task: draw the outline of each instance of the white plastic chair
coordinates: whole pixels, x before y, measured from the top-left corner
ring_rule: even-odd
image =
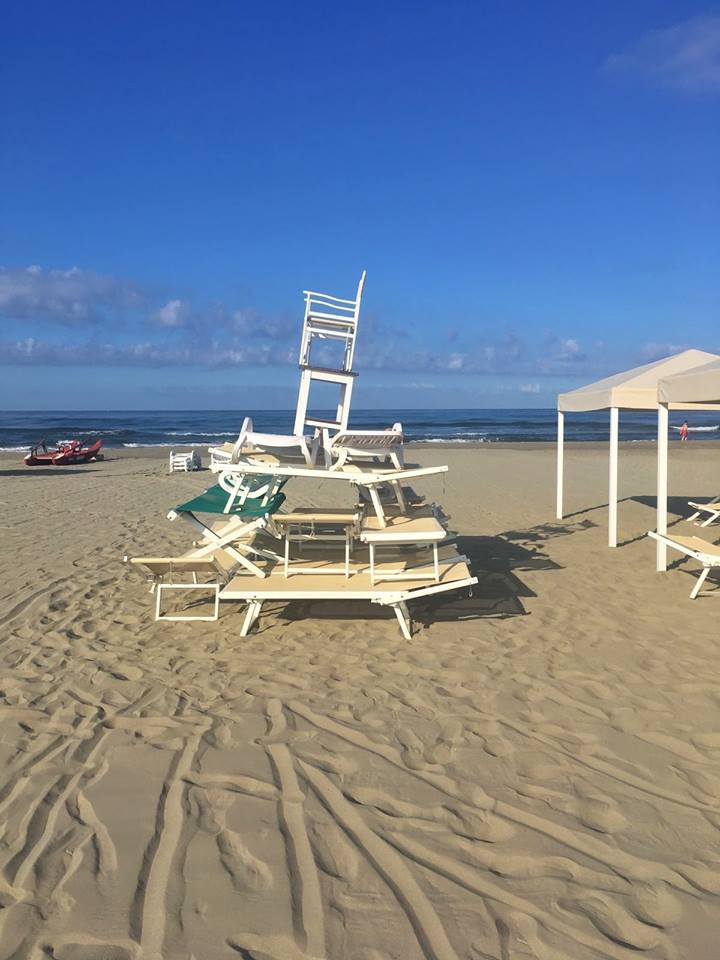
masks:
[[[189,472],[201,469],[201,459],[198,453],[194,449],[188,452],[176,452],[171,450],[169,456],[169,472]]]
[[[341,431],[332,438],[325,450],[326,464],[336,471],[348,461],[369,460],[390,460],[395,469],[400,470],[404,465],[403,437],[402,424],[397,421],[391,428],[384,430],[349,430]]]
[[[230,458],[230,463],[235,464],[240,460],[244,446],[251,446],[262,452],[285,450],[295,451],[296,455],[301,454],[307,466],[314,466],[317,445],[311,439],[303,435],[285,435],[255,432],[251,417],[245,417],[239,435]]]
[[[343,359],[340,370],[344,372],[351,372],[353,363],[356,334],[364,285],[367,271],[363,271],[359,281],[355,300],[344,299],[313,291],[303,291],[305,298],[305,310],[299,362],[301,367],[311,366],[310,355],[312,340],[316,338],[344,341]]]

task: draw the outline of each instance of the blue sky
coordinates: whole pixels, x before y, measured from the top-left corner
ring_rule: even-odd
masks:
[[[368,274],[357,356],[359,378],[355,402],[359,407],[550,406],[557,391],[689,346],[720,351],[720,5],[638,0],[590,6],[573,2],[251,3],[14,3],[4,10],[0,48],[0,408],[281,408],[294,405],[303,287],[351,296],[363,267]]]

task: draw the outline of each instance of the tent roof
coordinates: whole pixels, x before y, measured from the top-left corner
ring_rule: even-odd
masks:
[[[677,379],[676,375],[685,375],[696,367],[715,368],[715,383],[720,385],[720,356],[700,350],[690,349],[669,357],[620,373],[558,396],[558,410],[566,412],[578,412],[605,409],[616,407],[626,409],[656,409],[658,402],[658,382],[667,378]]]
[[[685,404],[720,404],[720,358],[696,368],[661,379],[658,384],[658,399],[664,403]]]

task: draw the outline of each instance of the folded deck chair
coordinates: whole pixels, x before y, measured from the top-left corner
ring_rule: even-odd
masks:
[[[220,587],[226,584],[237,567],[237,563],[225,553],[219,550],[201,558],[192,556],[192,552],[178,557],[124,557],[124,560],[143,572],[151,583],[151,591],[155,596],[154,620],[189,621],[214,621],[218,619]],[[202,615],[166,614],[162,612],[162,603],[163,591],[174,590],[210,592],[213,600],[213,613],[209,616]],[[203,581],[198,580],[199,575],[210,579]],[[187,579],[188,575],[192,578],[190,583]]]
[[[696,511],[687,519],[690,521],[697,521],[701,514],[707,513],[708,517],[698,524],[704,528],[720,518],[720,501],[713,501],[705,504],[689,501],[688,505]]]
[[[167,515],[170,521],[180,517],[201,533],[205,544],[194,549],[188,556],[196,560],[208,556],[220,549],[256,576],[264,577],[265,573],[250,557],[267,557],[263,550],[253,544],[251,535],[257,531],[264,529],[285,500],[285,495],[277,491],[268,498],[248,499],[241,503],[234,499],[228,508],[228,493],[217,483],[192,500],[179,505]],[[212,514],[232,518],[235,522],[218,532],[198,518],[197,514]]]
[[[333,436],[326,451],[332,462],[331,469],[339,469],[346,461],[365,460],[384,460],[389,459],[396,469],[402,469],[404,465],[403,445],[404,441],[401,423],[397,422],[392,427],[385,430],[343,430]]]
[[[688,537],[675,535],[671,536],[662,535],[650,530],[649,536],[665,544],[669,547],[698,561],[704,567],[690,595],[690,599],[695,599],[712,568],[720,568],[720,546],[696,536]]]

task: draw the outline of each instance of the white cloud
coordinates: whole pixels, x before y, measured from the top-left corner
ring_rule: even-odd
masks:
[[[605,64],[605,71],[615,74],[634,74],[654,83],[691,93],[720,94],[720,16],[708,15],[689,19],[663,29],[651,30],[644,34],[634,46],[622,53],[609,56]]]
[[[157,324],[163,327],[180,327],[184,326],[190,317],[191,313],[190,305],[185,301],[178,299],[174,299],[169,301],[155,313],[153,318]]]
[[[540,394],[540,385],[537,383],[524,383],[519,385],[518,389],[520,393],[536,394]]]
[[[71,326],[78,326],[100,322],[113,310],[138,308],[143,299],[138,286],[110,276],[80,270],[76,267],[66,270],[43,270],[39,265],[32,265],[24,269],[0,267],[0,315],[15,320],[43,320]]]
[[[91,364],[95,366],[109,366],[124,367],[129,366],[162,367],[185,366],[203,367],[262,366],[284,363],[288,360],[278,348],[271,345],[246,346],[213,342],[206,344],[201,351],[191,342],[180,343],[169,347],[152,342],[141,342],[125,345],[94,341],[59,344],[32,338],[16,341],[0,341],[0,363],[31,366],[46,365],[51,366]]]

